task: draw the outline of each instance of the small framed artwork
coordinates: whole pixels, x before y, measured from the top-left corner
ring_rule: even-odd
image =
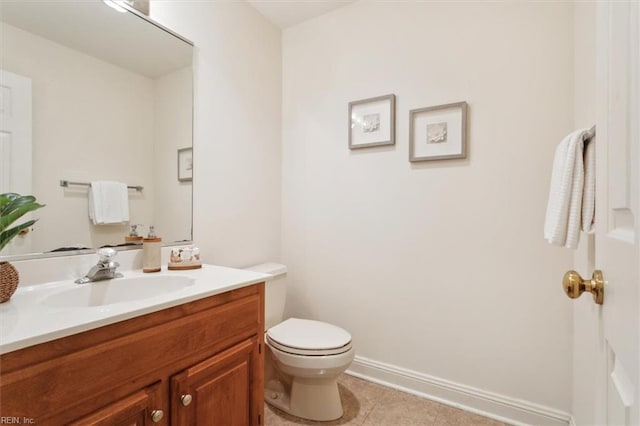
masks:
[[[178,150],[178,180],[182,182],[188,181],[192,181],[193,175],[193,157],[192,148],[183,148]]]
[[[467,112],[467,102],[458,102],[449,104],[410,110],[410,153],[409,158],[410,162],[417,162],[421,161],[466,158],[467,152],[466,130]]]
[[[355,101],[349,103],[349,149],[353,149],[395,144],[395,95],[391,94],[383,96]]]

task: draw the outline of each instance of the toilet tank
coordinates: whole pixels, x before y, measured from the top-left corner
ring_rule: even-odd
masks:
[[[271,327],[279,323],[283,320],[285,302],[286,298],[286,281],[287,267],[281,264],[268,262],[244,268],[247,270],[272,275],[273,279],[265,281],[265,331]]]

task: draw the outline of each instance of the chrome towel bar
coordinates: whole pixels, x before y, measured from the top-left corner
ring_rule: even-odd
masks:
[[[60,186],[63,187],[68,187],[72,185],[77,186],[87,186],[87,187],[91,186],[91,184],[87,182],[76,182],[65,180],[60,180]],[[143,186],[134,186],[128,185],[127,188],[137,190],[135,191],[142,192],[144,188]]]

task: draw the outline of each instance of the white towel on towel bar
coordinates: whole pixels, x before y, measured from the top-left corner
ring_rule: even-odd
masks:
[[[128,189],[126,184],[118,182],[104,181],[95,181],[91,183],[89,191],[89,216],[93,223],[97,225],[112,224],[121,224],[129,221]]]
[[[587,164],[585,164],[584,147],[584,137],[589,129],[582,129],[573,132],[564,138],[557,148],[555,153],[544,231],[544,237],[549,243],[575,249],[578,243],[581,229],[592,230],[595,192],[595,153],[592,145],[588,150],[589,155]],[[585,188],[585,174],[589,183]],[[583,219],[590,222],[583,224]],[[585,172],[585,166],[589,169]]]
[[[595,137],[592,137],[590,141],[586,146],[584,150],[584,165],[585,177],[583,194],[582,217],[582,231],[589,233],[594,232],[595,208],[595,181],[596,177],[595,150]]]

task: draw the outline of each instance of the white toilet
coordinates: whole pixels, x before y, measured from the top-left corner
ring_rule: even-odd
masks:
[[[267,348],[265,355],[265,401],[281,410],[297,417],[318,421],[328,421],[340,418],[344,414],[337,385],[337,379],[351,363],[354,357],[350,334],[341,328],[324,322],[294,318],[282,321],[286,294],[286,266],[274,263],[263,263],[246,269],[275,276],[272,280],[266,282],[265,291],[265,341]]]

